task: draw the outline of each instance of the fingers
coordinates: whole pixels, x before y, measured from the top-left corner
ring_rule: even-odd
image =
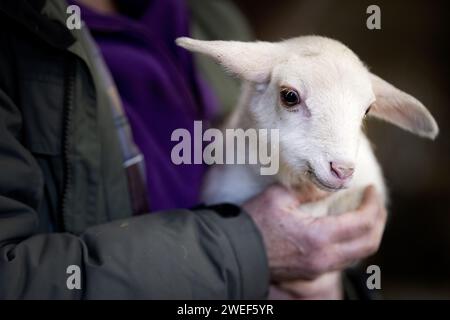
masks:
[[[369,185],[364,191],[361,205],[360,206],[360,207],[364,205],[370,198],[375,198],[377,194],[376,191],[375,187],[373,185]]]
[[[386,212],[379,196],[374,187],[370,186],[365,189],[360,206],[354,211],[335,216],[327,216],[322,218],[320,222],[327,231],[332,242],[344,242],[359,238],[371,232],[371,231],[375,226],[380,224],[384,226],[386,216]]]
[[[367,216],[367,219],[380,219],[385,223],[387,216],[387,212],[383,200],[380,195],[376,191],[376,190],[373,186],[369,186],[365,190],[361,204],[359,208],[357,209],[357,213]]]
[[[336,263],[337,269],[347,267],[353,263],[351,262],[363,259],[377,252],[382,240],[385,226],[385,219],[380,219],[367,234],[349,241],[340,242],[335,244],[333,249],[334,255],[337,259]],[[386,210],[382,208],[379,210],[381,211],[380,215],[386,217]]]
[[[279,288],[277,286],[271,285],[269,289],[269,294],[268,299],[271,300],[294,300],[294,297],[286,291]]]
[[[322,275],[314,280],[296,280],[287,282],[283,282],[279,284],[280,288],[288,293],[293,296],[299,299],[342,299],[342,289],[341,272],[330,272]]]
[[[383,227],[376,227],[376,230],[368,235],[346,242],[333,244],[328,247],[319,255],[313,259],[313,268],[316,273],[312,272],[315,277],[326,272],[337,271],[342,270],[350,266],[356,262],[365,258],[375,253],[378,249],[382,239]]]
[[[314,232],[327,235],[324,241],[322,236],[321,247],[316,252],[315,264],[319,270],[324,271],[339,270],[349,266],[355,261],[368,257],[378,250],[384,230],[387,214],[381,200],[372,187],[365,189],[362,202],[357,210],[336,216],[330,216],[317,219]]]
[[[338,259],[337,263],[336,261],[337,268],[349,266],[354,261],[360,260],[366,258],[371,255],[377,252],[381,242],[384,229],[384,224],[380,224],[375,226],[374,230],[367,235],[354,240],[336,244],[334,247],[335,255]]]

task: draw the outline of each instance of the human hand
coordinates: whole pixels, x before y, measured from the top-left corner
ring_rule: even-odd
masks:
[[[269,300],[340,300],[344,298],[344,295],[342,279],[342,273],[338,271],[326,273],[313,280],[294,280],[270,285],[269,296]]]
[[[257,196],[246,202],[243,207],[251,216],[260,230],[265,244],[271,273],[272,281],[281,283],[291,280],[314,280],[330,272],[343,270],[356,261],[364,258],[376,252],[380,244],[387,216],[387,212],[373,187],[369,187],[365,190],[362,202],[358,209],[337,216],[313,217],[303,214],[298,210],[300,203],[296,196],[283,187],[277,185],[273,185]]]

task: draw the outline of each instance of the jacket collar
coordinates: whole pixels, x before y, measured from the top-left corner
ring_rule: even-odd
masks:
[[[4,15],[50,45],[62,49],[67,49],[77,40],[65,26],[65,11],[64,7],[65,1],[57,0],[2,0],[0,3],[0,14]]]

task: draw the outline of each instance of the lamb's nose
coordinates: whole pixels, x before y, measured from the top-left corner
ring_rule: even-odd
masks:
[[[350,178],[353,175],[354,171],[354,164],[349,162],[330,162],[330,169],[335,176],[340,179],[343,180]]]

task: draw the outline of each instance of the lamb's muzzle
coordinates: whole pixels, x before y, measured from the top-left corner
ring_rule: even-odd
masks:
[[[335,176],[339,179],[343,181],[345,181],[349,179],[353,176],[354,170],[354,164],[350,162],[330,162],[330,169]]]

